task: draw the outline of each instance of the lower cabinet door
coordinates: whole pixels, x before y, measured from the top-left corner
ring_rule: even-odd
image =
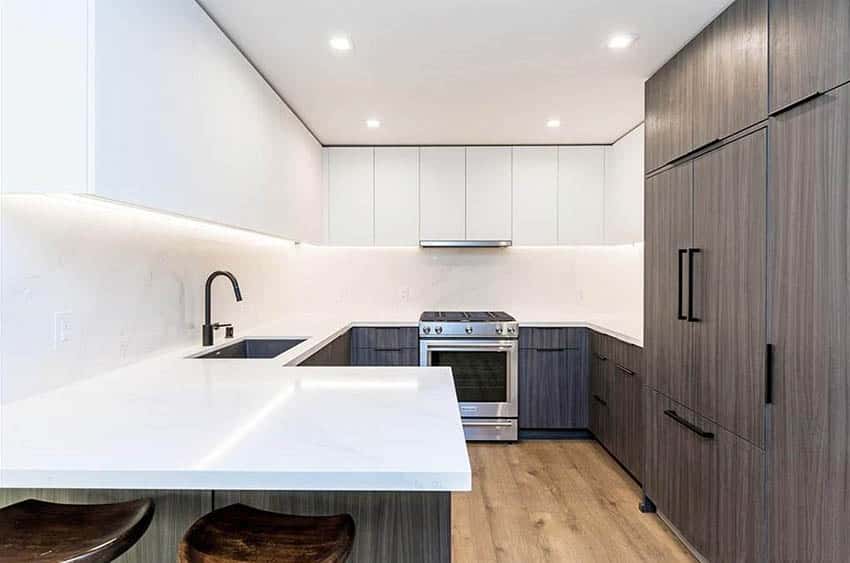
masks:
[[[762,560],[764,549],[764,452],[743,439],[728,432],[655,391],[647,390],[645,394],[647,446],[643,488],[659,510],[698,552],[711,562],[746,562]]]
[[[611,412],[609,402],[608,360],[601,348],[596,345],[591,355],[590,396],[590,413],[589,428],[600,443],[610,450],[611,424]]]
[[[561,429],[584,428],[588,426],[587,397],[588,393],[587,370],[581,349],[538,348],[520,349],[519,360],[519,420],[520,428],[529,429]]]

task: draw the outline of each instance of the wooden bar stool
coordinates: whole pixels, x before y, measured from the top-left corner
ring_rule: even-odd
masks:
[[[179,548],[179,563],[343,563],[351,551],[355,534],[355,523],[349,514],[318,517],[295,516],[261,510],[240,504],[234,504],[214,511],[197,520],[185,534]]]
[[[154,503],[149,498],[120,503],[91,505],[59,504],[30,499],[0,509],[0,563],[35,562],[49,562],[100,563],[112,561],[133,546],[148,528],[154,513]]]

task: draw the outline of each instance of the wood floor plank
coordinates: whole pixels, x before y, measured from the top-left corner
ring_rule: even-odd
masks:
[[[469,444],[469,451],[473,474],[473,492],[453,495],[453,559],[454,563],[579,562],[609,561],[694,562],[692,556],[657,516],[639,513],[640,488],[596,441],[528,441],[515,444]]]

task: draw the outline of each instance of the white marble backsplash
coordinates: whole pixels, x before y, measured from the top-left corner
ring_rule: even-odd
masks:
[[[490,249],[347,248],[298,245],[257,234],[75,196],[3,195],[0,201],[0,401],[6,403],[143,359],[169,348],[184,347],[199,340],[203,314],[203,282],[210,271],[228,268],[238,277],[245,301],[236,304],[226,279],[215,282],[212,316],[245,329],[284,317],[345,316],[352,320],[415,319],[425,309],[506,309],[523,322],[584,320],[606,322],[613,329],[639,337],[642,323],[643,277],[643,245]],[[56,313],[70,313],[72,325],[69,341],[55,345]]]

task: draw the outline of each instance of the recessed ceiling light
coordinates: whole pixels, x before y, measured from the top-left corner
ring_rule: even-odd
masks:
[[[380,120],[376,119],[372,118],[374,119],[368,119],[366,120],[366,124],[368,128],[375,129],[380,128],[381,124]]]
[[[546,123],[547,128],[556,128],[560,127],[561,123],[559,119],[555,118],[551,118],[553,119],[549,119]]]
[[[342,35],[331,37],[329,43],[331,48],[337,51],[343,52],[352,50],[353,46],[351,39],[349,37]]]
[[[608,47],[611,49],[624,49],[629,47],[637,40],[638,36],[634,34],[625,33],[615,34],[616,35],[611,36],[608,42]]]

